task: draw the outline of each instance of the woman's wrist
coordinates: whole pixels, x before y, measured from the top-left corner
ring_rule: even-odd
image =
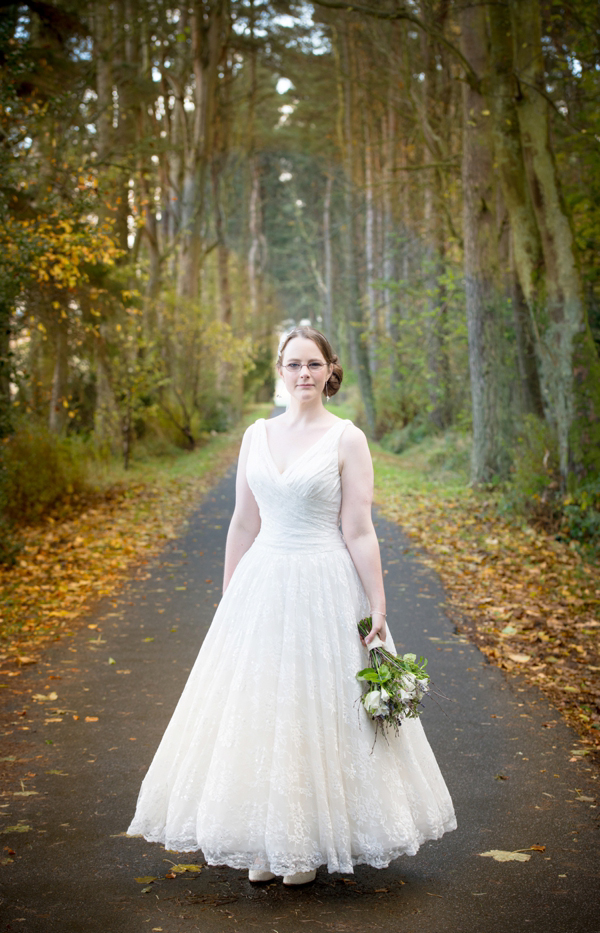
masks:
[[[387,614],[383,611],[378,609],[372,609],[371,611],[371,615],[378,614],[384,617],[385,618],[387,618]]]

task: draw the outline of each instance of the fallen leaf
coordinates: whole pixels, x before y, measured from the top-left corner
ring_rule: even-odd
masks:
[[[31,831],[32,828],[29,824],[20,823],[12,826],[5,827],[0,833],[4,834],[15,833],[22,833],[26,832]]]
[[[516,653],[508,652],[507,657],[511,660],[516,663],[528,663],[531,659],[530,655],[522,653]]]
[[[42,694],[33,694],[31,698],[40,702],[51,701],[55,700],[59,697],[56,692],[52,692],[46,695]]]
[[[85,722],[97,722],[99,718],[100,717],[92,716],[86,716],[85,718]]]
[[[170,871],[163,876],[167,879],[174,879],[177,877],[176,876],[175,872],[171,871]]]
[[[134,880],[139,883],[146,884],[148,884],[157,880],[157,876],[142,876],[140,877],[136,877]]]
[[[533,851],[545,852],[547,846],[543,845],[533,845],[529,848]]]
[[[171,870],[173,872],[179,873],[188,872],[199,872],[202,870],[200,866],[193,864],[179,864],[175,865],[172,865]]]
[[[497,861],[502,862],[515,861],[524,862],[529,860],[531,856],[523,852],[515,851],[495,850],[492,850],[479,854],[484,857],[490,857]]]

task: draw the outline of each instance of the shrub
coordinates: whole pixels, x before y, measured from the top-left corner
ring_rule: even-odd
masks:
[[[404,427],[400,427],[386,433],[381,439],[380,443],[384,449],[396,454],[400,454],[410,447],[416,444],[420,444],[426,437],[435,431],[434,427],[426,419],[416,418]]]
[[[80,443],[74,438],[59,438],[42,426],[23,423],[13,434],[3,440],[4,490],[4,516],[10,521],[23,524],[34,522],[69,498],[87,492],[89,488],[86,473],[86,460]]]
[[[557,437],[548,423],[533,415],[526,415],[523,419],[522,425],[512,452],[512,466],[510,479],[504,487],[504,492],[499,504],[501,510],[515,513],[550,532],[556,532],[560,525],[562,508]]]
[[[575,540],[596,552],[600,547],[600,479],[596,479],[581,486],[564,501],[563,520],[561,529],[570,539]]]

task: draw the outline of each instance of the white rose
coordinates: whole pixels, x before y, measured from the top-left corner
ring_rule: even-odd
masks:
[[[382,695],[384,692],[387,698],[389,695],[386,691],[372,690],[364,697],[363,703],[367,712],[374,716],[387,713],[388,709],[385,699]]]
[[[426,693],[427,693],[429,688],[428,685],[428,679],[417,678],[416,683],[417,691],[417,695],[419,699]]]

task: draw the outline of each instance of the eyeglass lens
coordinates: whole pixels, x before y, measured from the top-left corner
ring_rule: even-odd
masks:
[[[288,371],[293,372],[298,372],[301,370],[302,366],[307,365],[308,369],[313,372],[317,372],[321,370],[325,364],[317,361],[314,361],[307,364],[303,364],[295,362],[287,364],[285,364]]]

